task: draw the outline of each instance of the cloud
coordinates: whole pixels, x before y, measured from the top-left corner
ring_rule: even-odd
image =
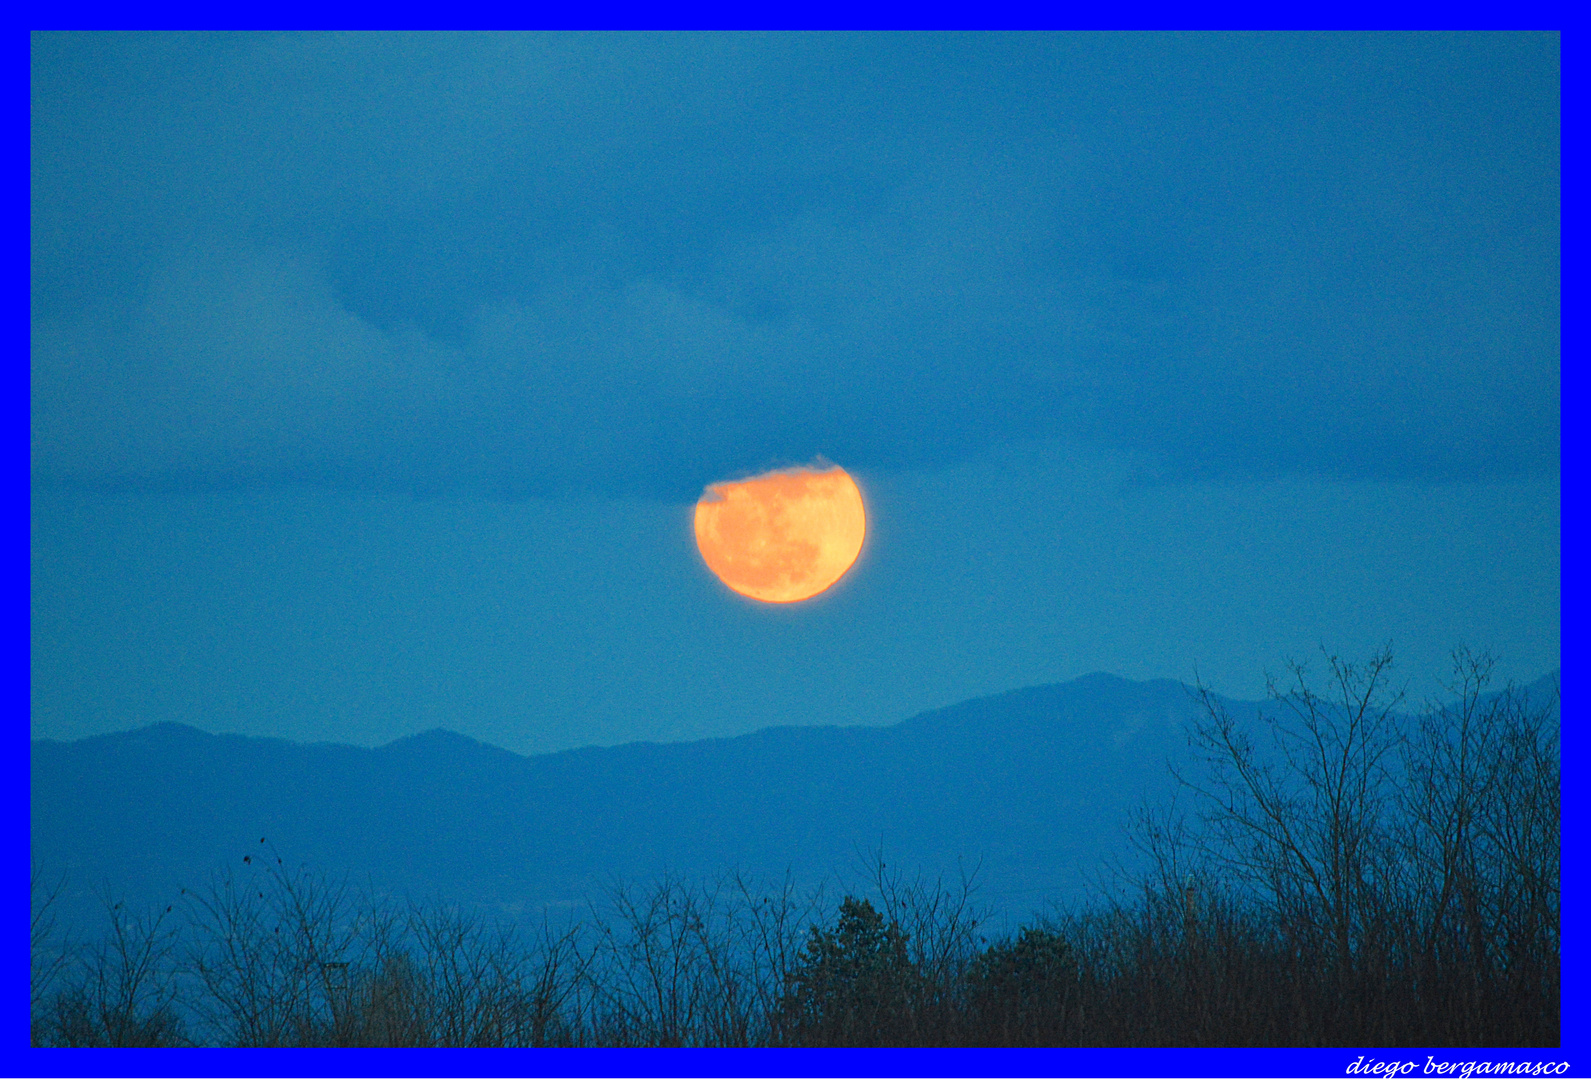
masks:
[[[850,469],[938,468],[1008,440],[1061,436],[1133,451],[1159,476],[1279,473],[1440,478],[1556,470],[1558,429],[1557,182],[1555,43],[1460,41],[1458,48],[1383,39],[1232,41],[1013,39],[374,37],[193,39],[35,38],[33,468],[36,483],[183,487],[287,484],[525,495],[594,490],[690,501],[710,479],[823,453]],[[1407,61],[1417,75],[1390,77],[1377,61]],[[1489,93],[1525,99],[1498,111]]]
[[[147,296],[129,321],[104,311],[68,327],[35,325],[33,344],[33,415],[35,471],[46,477],[134,484],[192,480],[229,485],[311,478],[328,468],[367,473],[401,461],[417,428],[433,423],[453,392],[447,373],[458,366],[457,354],[415,331],[380,331],[339,306],[322,279],[290,260],[232,248],[225,252],[188,252],[153,271]]]
[[[516,299],[481,304],[457,345],[410,325],[383,329],[339,303],[332,282],[299,259],[242,245],[176,256],[154,273],[146,296],[124,326],[107,317],[35,332],[35,471],[44,479],[75,482],[311,483],[544,494],[575,488],[692,497],[706,480],[767,463],[823,454],[877,468],[949,461],[1002,437],[998,425],[1032,411],[1026,401],[1077,381],[1087,330],[1065,289],[1017,279],[1009,225],[989,218],[1013,212],[1009,197],[942,183],[929,192],[906,192],[884,219],[843,226],[818,213],[736,245],[693,289],[644,277],[612,285],[573,278]]]

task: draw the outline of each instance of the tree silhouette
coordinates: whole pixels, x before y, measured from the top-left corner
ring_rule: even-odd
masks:
[[[967,1016],[970,1040],[985,1045],[1053,1045],[1063,1040],[1068,1020],[1074,1017],[1081,999],[1080,968],[1073,949],[1063,936],[1051,930],[1025,927],[1014,941],[997,942],[974,960],[967,974]]]
[[[782,1004],[783,1033],[788,1042],[818,1046],[901,1045],[914,1041],[913,1004],[918,995],[919,976],[907,953],[907,936],[893,920],[887,924],[869,901],[846,896],[833,929],[813,927]]]

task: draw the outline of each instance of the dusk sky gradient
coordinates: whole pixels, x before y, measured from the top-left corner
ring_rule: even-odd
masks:
[[[1092,673],[1205,681],[1233,697],[1261,697],[1265,672],[1325,646],[1360,658],[1390,639],[1414,697],[1435,693],[1452,646],[1493,650],[1502,676],[1528,682],[1559,666],[1559,44],[1557,35],[34,35],[32,42],[32,733],[64,739],[173,719],[205,729],[373,745],[439,725],[519,752],[731,735],[777,724],[884,724],[970,697]],[[730,592],[705,568],[692,540],[692,507],[706,485],[823,456],[856,477],[869,511],[868,541],[851,573],[814,601],[766,606]]]

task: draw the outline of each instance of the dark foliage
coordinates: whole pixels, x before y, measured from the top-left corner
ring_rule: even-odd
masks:
[[[996,942],[974,960],[967,973],[965,1028],[970,1041],[985,1045],[1028,1046],[1060,1045],[1080,1031],[1082,996],[1081,969],[1071,944],[1060,934],[1048,929],[1025,928],[1014,941]]]
[[[792,976],[790,990],[781,1005],[781,1029],[784,1041],[794,1044],[819,1046],[906,1045],[913,1041],[913,1009],[918,999],[920,975],[907,955],[907,937],[893,920],[887,924],[869,901],[845,897],[834,929],[812,928],[804,953]]]

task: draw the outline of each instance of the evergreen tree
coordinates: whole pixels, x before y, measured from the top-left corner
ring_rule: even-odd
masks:
[[[918,975],[907,954],[907,936],[894,921],[887,924],[870,902],[847,896],[842,903],[837,924],[832,930],[813,927],[782,1004],[782,1024],[785,1041],[795,1044],[829,1046],[872,1046],[905,1045],[914,1041],[912,1018]]]

